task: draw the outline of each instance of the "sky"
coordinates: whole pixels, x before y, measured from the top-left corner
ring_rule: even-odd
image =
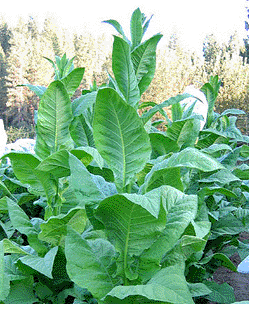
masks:
[[[230,36],[237,30],[240,37],[244,38],[246,35],[244,26],[244,22],[246,17],[245,0],[161,0],[157,1],[147,0],[132,0],[128,1],[120,0],[83,0],[85,1],[77,0],[72,1],[48,0],[42,1],[28,0],[18,1],[11,0],[1,3],[0,14],[13,26],[19,17],[27,18],[30,16],[37,17],[41,23],[48,16],[53,16],[58,21],[59,25],[72,31],[84,32],[84,28],[94,35],[104,33],[109,36],[116,33],[112,26],[102,23],[103,20],[114,19],[118,21],[123,27],[126,34],[129,34],[129,22],[133,11],[138,7],[148,17],[153,16],[147,34],[148,37],[161,32],[164,36],[160,43],[160,48],[167,44],[171,35],[176,32],[182,44],[188,50],[202,51],[202,46],[206,35],[213,33],[220,42],[227,42]]]

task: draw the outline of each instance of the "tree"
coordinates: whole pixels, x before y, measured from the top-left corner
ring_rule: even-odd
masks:
[[[249,63],[249,6],[246,6],[247,16],[245,23],[245,30],[247,31],[247,35],[246,38],[243,39],[244,43],[244,47],[240,50],[240,56],[242,56],[243,60],[243,64],[245,64],[245,61],[248,65]],[[246,2],[249,2],[249,0],[246,0]]]
[[[28,128],[33,122],[33,109],[35,106],[35,97],[34,93],[27,90],[23,87],[18,86],[22,84],[34,84],[37,80],[37,66],[38,62],[37,57],[37,29],[36,25],[32,28],[33,24],[24,23],[24,21],[20,19],[17,25],[13,30],[13,35],[10,41],[11,47],[9,55],[7,59],[7,73],[6,82],[8,90],[7,92],[8,100],[6,104],[7,108],[4,113],[9,124],[15,127],[23,127]]]
[[[10,53],[11,45],[10,40],[12,36],[12,33],[8,26],[6,22],[2,19],[2,20],[0,23],[0,43],[2,47],[4,53],[7,58],[9,54]]]
[[[226,50],[229,56],[230,60],[235,56],[239,56],[239,50],[240,43],[239,43],[237,31],[236,30],[234,34],[230,36],[230,38],[226,47]]]
[[[204,66],[205,71],[207,74],[211,74],[212,73],[217,61],[217,58],[221,50],[216,38],[215,38],[214,34],[209,34],[211,35],[207,35],[203,44],[203,48]]]
[[[0,46],[0,118],[3,118],[3,114],[6,109],[7,95],[7,89],[5,77],[7,76],[6,66],[7,68],[6,57],[4,51],[1,45]]]
[[[5,110],[6,110],[6,105],[8,97],[7,96],[7,89],[6,78],[8,74],[7,71],[7,58],[9,55],[11,47],[10,40],[12,36],[12,33],[8,26],[6,22],[2,19],[0,23],[0,116],[3,118]]]

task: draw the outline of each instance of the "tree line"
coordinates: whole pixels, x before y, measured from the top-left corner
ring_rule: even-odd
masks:
[[[18,85],[29,84],[47,86],[53,78],[53,72],[50,64],[42,57],[46,57],[53,60],[56,55],[60,57],[66,52],[69,57],[75,56],[74,63],[76,67],[85,67],[85,72],[83,82],[79,89],[87,88],[95,81],[98,86],[107,81],[107,72],[111,73],[111,61],[112,39],[104,38],[104,36],[94,37],[88,33],[81,35],[76,33],[72,34],[66,30],[58,27],[52,18],[45,19],[44,24],[41,30],[34,18],[30,17],[27,21],[20,20],[15,27],[10,27],[4,19],[0,20],[0,116],[4,121],[6,129],[11,126],[18,128],[30,128],[34,126],[34,111],[38,107],[39,98],[27,88]],[[149,101],[160,102],[160,99],[165,99],[183,91],[186,86],[192,84],[199,88],[204,83],[208,80],[209,76],[218,74],[222,81],[222,89],[218,102],[219,108],[231,106],[248,111],[249,75],[248,65],[249,61],[249,38],[245,39],[243,45],[238,40],[236,33],[230,36],[230,40],[224,44],[219,44],[212,33],[206,37],[203,46],[203,61],[194,52],[186,51],[179,43],[177,34],[173,34],[166,50],[157,52],[157,67],[155,77],[150,87],[145,94],[143,101]]]

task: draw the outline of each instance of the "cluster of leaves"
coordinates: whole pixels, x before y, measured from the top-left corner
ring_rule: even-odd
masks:
[[[56,63],[50,60],[55,70],[55,80],[47,87],[26,85],[41,98],[37,115],[35,155],[21,152],[10,152],[2,157],[0,192],[0,302],[9,304],[14,303],[173,303],[191,304],[199,302],[204,298],[220,303],[235,303],[233,289],[227,284],[219,285],[209,280],[219,264],[237,271],[229,256],[236,249],[242,258],[248,254],[248,245],[239,241],[237,236],[248,229],[248,138],[242,135],[235,125],[237,115],[243,112],[234,109],[218,114],[213,111],[220,84],[218,77],[213,77],[202,89],[209,104],[207,123],[200,131],[200,117],[179,103],[191,95],[186,94],[178,95],[159,104],[140,102],[141,95],[148,87],[154,75],[156,62],[156,47],[162,35],[157,34],[142,43],[142,39],[150,21],[137,8],[131,17],[131,41],[126,37],[119,23],[113,20],[106,21],[120,33],[122,37],[114,36],[112,73],[107,86],[93,86],[91,90],[83,90],[81,97],[71,100],[82,79],[84,68],[74,68],[72,59],[56,57]],[[151,121],[158,111],[167,118],[166,132],[159,131],[156,127],[161,121]],[[171,105],[172,121],[168,117],[164,108]],[[137,110],[153,106],[140,115]],[[6,157],[10,159],[11,167],[5,164]]]

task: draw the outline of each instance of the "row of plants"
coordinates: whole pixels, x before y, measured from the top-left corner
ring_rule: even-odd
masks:
[[[229,256],[237,251],[242,259],[248,255],[248,244],[240,241],[238,237],[241,232],[248,231],[249,203],[248,164],[249,156],[248,137],[242,135],[236,125],[237,115],[244,113],[240,110],[229,109],[220,114],[213,111],[220,84],[218,77],[212,77],[201,89],[208,102],[207,124],[201,129],[201,116],[192,112],[195,102],[187,109],[179,103],[192,95],[183,94],[172,97],[159,104],[152,102],[140,102],[141,97],[152,81],[156,65],[156,47],[162,36],[158,33],[145,41],[141,41],[151,21],[138,9],[133,12],[130,24],[131,39],[127,38],[120,24],[114,20],[105,21],[118,31],[121,36],[114,36],[112,60],[112,71],[109,75],[109,83],[104,86],[94,86],[89,90],[82,90],[80,97],[71,100],[84,75],[84,68],[74,68],[73,59],[56,57],[55,62],[50,60],[55,72],[54,81],[47,87],[26,85],[40,97],[36,123],[36,139],[35,154],[11,152],[3,156],[0,171],[0,302],[5,304],[20,303],[35,304],[59,303],[96,303],[115,304],[154,303],[187,304],[202,303],[206,300],[219,303],[235,303],[234,290],[226,283],[220,285],[211,280],[213,272],[221,265],[237,271]],[[151,121],[157,112],[165,117],[165,121]],[[166,115],[165,108],[171,106],[171,119]],[[159,130],[160,123],[164,123],[164,131]],[[6,163],[6,158],[10,158],[11,166]]]

